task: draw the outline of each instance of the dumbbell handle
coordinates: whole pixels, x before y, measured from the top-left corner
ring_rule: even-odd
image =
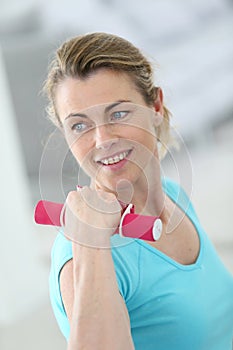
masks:
[[[118,228],[115,233],[119,233],[121,236],[140,239],[151,241],[155,241],[159,239],[161,235],[162,231],[162,222],[159,217],[155,216],[149,216],[137,214],[134,213],[134,208],[132,204],[130,204],[123,210],[120,222]],[[64,205],[63,204],[44,200],[40,200],[35,207],[34,218],[37,224],[58,226],[62,226],[61,219],[61,215]]]

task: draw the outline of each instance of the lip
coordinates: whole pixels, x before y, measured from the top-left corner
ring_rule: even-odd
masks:
[[[129,152],[127,156],[122,160],[121,159],[118,163],[110,164],[106,165],[98,161],[98,164],[100,164],[103,170],[104,169],[114,171],[120,170],[128,161],[132,153],[133,149],[129,149],[131,150],[123,151],[124,152]],[[114,156],[118,155],[123,152],[116,152]],[[102,158],[103,160],[107,158]]]
[[[129,152],[128,156],[126,158],[129,156],[132,150],[133,149],[125,149],[127,150],[122,150],[109,155],[106,155],[94,161],[98,162],[96,163],[100,163],[102,164],[101,162],[106,159],[110,158],[114,158],[115,156],[119,156],[120,154],[125,152]]]

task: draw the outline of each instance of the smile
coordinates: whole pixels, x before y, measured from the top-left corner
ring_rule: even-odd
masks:
[[[101,164],[106,165],[110,165],[118,163],[127,157],[131,151],[132,150],[128,150],[128,151],[123,152],[113,157],[106,158],[99,161]]]

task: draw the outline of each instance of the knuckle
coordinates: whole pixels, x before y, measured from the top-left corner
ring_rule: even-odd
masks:
[[[77,191],[70,191],[67,196],[66,202],[68,206],[72,205],[77,199],[77,193],[78,195]]]

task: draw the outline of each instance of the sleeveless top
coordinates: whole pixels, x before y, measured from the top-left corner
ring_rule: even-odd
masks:
[[[126,304],[130,318],[131,332],[136,350],[166,350],[170,349],[177,350],[232,350],[233,328],[233,278],[221,261],[216,252],[214,247],[201,226],[191,203],[183,189],[178,184],[166,178],[163,182],[163,190],[185,213],[195,227],[199,237],[200,247],[197,260],[192,265],[182,265],[142,240],[122,237],[116,234],[111,238],[112,252],[119,290]],[[64,336],[68,339],[70,330],[69,322],[63,304],[60,289],[59,278],[61,270],[65,263],[72,258],[72,244],[60,232],[55,239],[51,254],[51,267],[49,283],[51,304],[60,329]]]

